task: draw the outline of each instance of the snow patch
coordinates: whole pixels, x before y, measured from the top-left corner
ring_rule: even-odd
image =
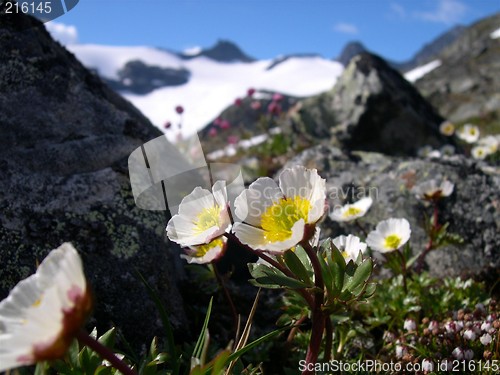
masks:
[[[490,34],[490,36],[493,40],[494,39],[500,38],[500,28],[496,30]]]
[[[427,74],[441,65],[441,61],[439,60],[435,60],[409,71],[408,72],[404,74],[404,76],[406,80],[413,83],[422,77]]]

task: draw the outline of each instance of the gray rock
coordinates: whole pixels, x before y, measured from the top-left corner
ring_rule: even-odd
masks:
[[[379,57],[365,52],[353,58],[353,59],[331,91],[304,101],[300,114],[302,123],[299,127],[302,133],[308,134],[317,139],[330,138],[333,145],[343,148],[380,152],[391,155],[415,155],[418,149],[426,144],[436,148],[448,142],[439,132],[439,125],[442,119],[412,86],[395,70]]]
[[[122,328],[127,338],[136,344],[146,342],[161,329],[156,309],[136,275],[138,270],[159,293],[170,312],[173,324],[179,327],[185,326],[186,320],[181,297],[177,287],[179,269],[176,265],[179,257],[167,246],[164,235],[168,216],[163,212],[144,211],[135,206],[127,171],[127,158],[134,149],[160,134],[138,110],[108,88],[62,47],[52,40],[41,23],[30,17],[0,14],[0,192],[0,298],[4,298],[12,287],[23,278],[34,272],[37,261],[41,261],[49,251],[66,241],[72,242],[82,255],[86,271],[95,292],[95,319],[102,330],[114,324]]]
[[[442,51],[436,58],[441,60],[441,65],[415,82],[416,86],[422,94],[434,107],[439,109],[440,114],[453,121],[459,122],[472,121],[476,123],[493,124],[498,128],[500,116],[500,74],[500,38],[492,39],[489,35],[500,27],[500,12],[490,17],[485,18],[466,28],[455,41]]]
[[[411,244],[414,252],[422,252],[427,242],[427,237],[423,228],[424,214],[431,215],[432,209],[423,205],[411,191],[411,187],[426,180],[440,176],[447,178],[456,185],[453,194],[439,203],[439,223],[450,222],[449,232],[459,234],[464,240],[463,245],[448,245],[431,252],[426,259],[429,270],[436,276],[455,275],[482,275],[494,281],[498,278],[500,271],[500,169],[459,156],[432,161],[412,158],[396,158],[368,152],[354,152],[349,158],[334,147],[319,146],[305,151],[284,166],[302,165],[311,168],[317,168],[320,175],[327,179],[327,185],[330,207],[350,201],[355,201],[368,194],[375,200],[367,215],[359,220],[367,231],[373,230],[378,222],[391,217],[408,219],[412,228]],[[351,233],[360,235],[360,229],[354,224],[340,224],[327,218],[322,225],[322,236],[334,236]]]

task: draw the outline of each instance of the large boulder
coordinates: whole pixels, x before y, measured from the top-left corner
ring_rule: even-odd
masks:
[[[168,217],[166,213],[141,210],[134,203],[127,171],[127,158],[133,150],[160,134],[138,110],[103,84],[99,78],[87,70],[59,44],[53,41],[41,23],[30,17],[0,13],[0,189],[0,298],[4,298],[17,282],[35,271],[37,261],[41,261],[49,251],[66,241],[72,242],[82,255],[86,271],[95,292],[96,304],[94,317],[103,329],[115,324],[122,328],[127,338],[135,343],[145,342],[161,330],[156,308],[136,275],[140,271],[158,292],[170,312],[173,324],[180,328],[187,322],[177,284],[178,278],[177,256],[167,246],[164,233]]]
[[[422,97],[415,88],[381,58],[368,53],[363,53],[353,58],[331,91],[304,101],[301,111],[301,123],[298,130],[303,134],[308,134],[317,139],[331,138],[332,144],[344,148],[380,152],[391,155],[415,155],[420,147],[430,145],[436,148],[448,142],[439,132],[439,125],[442,119]]]
[[[367,215],[359,220],[367,231],[374,229],[378,222],[391,217],[408,219],[412,229],[411,244],[414,251],[419,252],[423,250],[428,240],[423,227],[425,218],[423,214],[432,215],[432,209],[423,205],[411,190],[413,186],[431,178],[445,177],[455,184],[454,193],[449,197],[442,200],[439,206],[439,223],[449,222],[449,232],[459,234],[464,240],[463,245],[449,245],[430,252],[426,259],[429,270],[436,276],[469,275],[486,277],[494,282],[500,275],[500,193],[500,171],[482,162],[478,162],[458,156],[436,160],[392,157],[370,152],[354,152],[349,156],[334,147],[320,146],[305,151],[287,163],[286,167],[301,165],[310,168],[316,168],[321,176],[327,179],[327,184],[330,207],[350,201],[355,201],[368,194],[375,200]],[[357,226],[349,223],[340,224],[327,218],[322,225],[323,236],[334,236],[351,233],[362,234]]]

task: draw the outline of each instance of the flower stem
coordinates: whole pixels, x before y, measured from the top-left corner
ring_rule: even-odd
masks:
[[[228,289],[224,282],[224,281],[217,268],[217,264],[215,263],[214,262],[213,267],[214,273],[219,284],[221,288],[224,292],[226,299],[229,304],[231,311],[233,319],[233,323],[236,336],[238,331],[239,326],[238,321],[239,321],[237,312],[234,304]],[[235,340],[238,340],[237,336]]]
[[[400,252],[399,249],[395,251],[399,254],[399,255],[401,262],[402,267],[403,285],[405,293],[406,294],[408,293],[407,286],[407,279],[406,281],[407,276],[407,272],[406,261],[404,256],[401,251]]]
[[[433,200],[433,217],[432,226],[430,230],[429,236],[429,240],[423,252],[419,256],[415,264],[415,268],[416,272],[420,272],[424,265],[424,261],[426,256],[434,247],[434,235],[437,230],[439,225],[438,222],[438,215],[439,213],[437,201]]]
[[[100,355],[104,359],[110,362],[115,369],[119,370],[122,374],[127,375],[137,375],[135,371],[131,368],[124,362],[115,355],[112,351],[90,336],[85,332],[85,331],[81,330],[77,333],[76,337],[80,342],[94,351]]]
[[[329,362],[332,350],[333,342],[333,326],[330,317],[326,317],[325,322],[325,331],[326,336],[325,347],[324,358],[324,362]]]
[[[306,370],[304,370],[303,375],[315,373],[313,371],[308,371],[309,365],[316,362],[318,358],[325,325],[325,316],[322,310],[322,308],[324,301],[324,285],[321,267],[318,259],[316,253],[308,241],[302,241],[301,245],[302,245],[311,261],[314,270],[316,290],[314,296],[314,304],[312,312],[312,330],[311,337],[306,355]]]

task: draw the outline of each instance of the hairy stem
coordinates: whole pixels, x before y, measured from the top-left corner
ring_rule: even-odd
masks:
[[[231,311],[233,319],[233,323],[235,332],[237,334],[239,326],[238,320],[239,321],[237,312],[231,296],[227,287],[224,282],[224,281],[217,268],[217,264],[213,264],[214,273],[219,284],[223,291],[224,291],[225,297],[230,306]]]

